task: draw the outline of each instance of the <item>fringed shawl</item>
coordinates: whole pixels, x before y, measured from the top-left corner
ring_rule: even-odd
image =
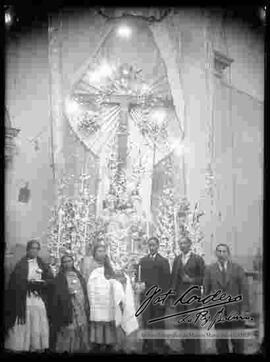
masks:
[[[54,291],[53,304],[53,322],[56,330],[63,326],[71,324],[73,320],[73,310],[72,306],[71,295],[69,294],[67,278],[64,272],[60,271],[55,279]],[[73,270],[76,274],[80,282],[83,291],[85,303],[85,310],[87,318],[87,321],[89,321],[89,305],[87,293],[86,284],[84,279],[78,270],[74,268]]]
[[[26,300],[28,285],[28,260],[26,256],[17,263],[10,277],[5,297],[5,331],[7,332],[10,328],[14,326],[16,319],[19,324],[25,324],[26,306]],[[37,257],[37,261],[38,267],[42,270],[42,274],[41,279],[49,283],[53,281],[53,276],[49,266],[45,264],[41,258]],[[45,304],[47,311],[49,317],[50,315],[50,301],[49,290],[45,287],[40,294],[40,296],[43,300]]]

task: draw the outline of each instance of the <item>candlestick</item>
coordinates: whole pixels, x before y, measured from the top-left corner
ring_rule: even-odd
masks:
[[[141,282],[141,266],[139,263],[138,272],[138,281]]]

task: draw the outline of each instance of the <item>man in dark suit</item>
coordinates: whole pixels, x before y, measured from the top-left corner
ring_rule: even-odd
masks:
[[[155,237],[151,237],[148,241],[148,245],[150,253],[141,259],[139,265],[141,268],[141,279],[140,281],[145,283],[145,293],[150,288],[155,285],[162,289],[163,293],[168,290],[170,278],[170,268],[168,260],[158,253],[159,245],[159,240]],[[165,325],[163,320],[149,325],[147,324],[148,320],[156,318],[160,316],[164,316],[165,310],[165,305],[154,305],[151,303],[142,314],[142,324],[144,329],[164,329]],[[165,340],[159,340],[144,340],[143,347],[143,353],[164,353],[165,344]],[[146,298],[144,292],[140,295],[141,303]]]
[[[193,286],[198,285],[200,289],[191,291],[191,295],[201,296],[201,288],[203,282],[204,270],[205,266],[203,258],[191,252],[192,240],[187,236],[185,236],[179,240],[179,245],[181,252],[174,260],[171,278],[171,287],[176,293],[176,298],[180,297],[184,293]],[[185,354],[200,354],[200,339],[182,339],[182,346]],[[182,305],[181,303],[177,303],[176,308],[177,312],[181,312],[198,307],[197,303],[193,303],[190,305]],[[196,324],[180,322],[178,325],[180,329],[196,329],[200,327]]]
[[[230,250],[227,244],[218,244],[216,250],[217,262],[212,264],[206,269],[204,281],[204,290],[205,296],[220,290],[228,294],[232,297],[236,297],[238,295],[242,295],[243,299],[241,302],[230,304],[224,306],[224,311],[225,317],[236,313],[240,315],[247,315],[244,313],[249,311],[249,307],[248,286],[244,270],[241,266],[235,263],[230,260]],[[245,324],[243,320],[235,320],[227,322],[215,324],[216,330],[227,329],[244,328]],[[228,339],[216,339],[216,345],[217,353],[220,354],[229,353],[229,343]],[[231,339],[234,353],[243,353],[244,349],[244,339]],[[221,307],[210,309],[212,318],[216,314]]]

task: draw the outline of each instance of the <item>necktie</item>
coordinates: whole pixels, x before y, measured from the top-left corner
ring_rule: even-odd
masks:
[[[221,266],[222,280],[222,285],[225,286],[226,278],[226,273],[225,266],[224,262],[221,262]]]

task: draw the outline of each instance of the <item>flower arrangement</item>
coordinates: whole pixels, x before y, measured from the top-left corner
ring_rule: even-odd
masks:
[[[59,182],[57,204],[52,208],[49,222],[48,233],[48,248],[54,269],[59,267],[61,256],[66,253],[72,255],[74,259],[76,268],[78,267],[82,258],[85,254],[87,240],[91,237],[92,229],[94,224],[93,216],[90,210],[95,201],[95,197],[84,190],[84,192],[80,192],[78,198],[71,198],[66,195],[66,190],[70,182],[75,182],[74,177],[71,176],[67,177],[63,177]]]
[[[89,135],[95,133],[99,128],[100,130],[100,126],[97,122],[98,115],[97,117],[97,115],[92,113],[93,112],[84,112],[82,116],[80,118],[78,127],[80,131],[81,131],[86,134],[84,135]]]
[[[165,182],[159,202],[157,219],[155,232],[160,241],[160,252],[171,261],[172,261],[175,255],[179,253],[179,249],[177,241],[187,234],[192,241],[192,250],[197,254],[204,255],[203,249],[204,235],[201,229],[200,219],[205,213],[199,209],[199,202],[195,204],[194,210],[191,210],[191,205],[187,198],[185,197],[178,199],[174,196],[172,178],[171,178],[173,169],[171,161],[169,158],[164,161],[165,174],[167,174],[167,182]]]
[[[187,236],[191,239],[192,243],[192,251],[197,254],[202,256],[204,255],[203,246],[204,238],[204,234],[201,229],[200,218],[206,213],[199,209],[199,203],[197,202],[194,207],[194,210],[191,210],[190,204],[186,198],[184,198],[178,203],[178,208],[177,219],[179,227],[179,240],[183,236]]]

